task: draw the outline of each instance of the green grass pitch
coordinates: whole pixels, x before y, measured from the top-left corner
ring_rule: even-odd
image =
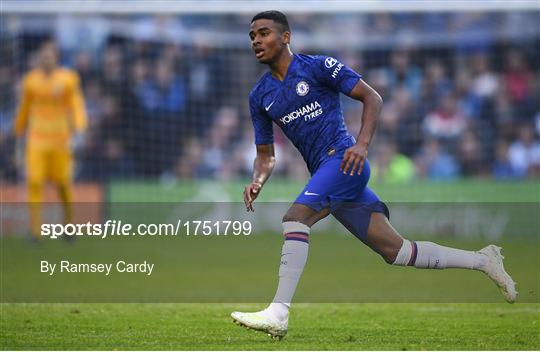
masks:
[[[86,349],[107,350],[111,349],[128,350],[303,350],[382,350],[421,350],[425,349],[446,350],[538,350],[540,346],[540,308],[538,304],[307,304],[298,304],[293,307],[288,334],[283,341],[274,341],[264,334],[247,330],[233,324],[229,316],[231,311],[237,309],[247,310],[263,308],[262,304],[3,304],[0,337],[2,349],[40,349],[71,350]]]
[[[275,292],[276,258],[272,251],[280,249],[279,237],[264,236],[250,252],[261,258],[250,266],[241,266],[242,260],[235,261],[220,253],[232,253],[232,258],[239,257],[241,247],[236,254],[233,247],[245,242],[219,242],[204,259],[214,258],[215,262],[207,263],[207,277],[197,278],[203,274],[195,257],[180,258],[186,253],[204,253],[203,241],[189,244],[176,262],[169,255],[177,250],[167,251],[167,242],[155,241],[152,251],[159,254],[167,264],[149,281],[149,292],[139,292],[141,300],[166,301],[173,298],[180,302],[201,299],[199,303],[1,303],[0,345],[3,350],[76,350],[80,349],[159,350],[360,350],[364,349],[401,350],[431,349],[436,350],[538,350],[540,346],[540,316],[538,268],[538,242],[504,244],[508,269],[517,280],[521,303],[507,304],[493,284],[480,273],[450,269],[441,271],[394,267],[385,264],[356,239],[331,240],[321,235],[313,239],[309,262],[297,293],[298,301],[309,302],[321,297],[328,302],[355,302],[359,303],[298,303],[293,305],[288,336],[282,341],[274,341],[264,334],[248,330],[233,324],[229,315],[233,310],[252,311],[264,308],[265,303],[235,303],[230,297],[251,298],[251,302],[264,302]],[[48,286],[44,276],[35,275],[32,280],[13,285],[18,274],[28,275],[35,254],[69,252],[77,258],[103,241],[69,244],[62,242],[45,243],[43,247],[27,251],[22,239],[2,240],[12,253],[3,258],[4,299],[16,300],[17,293],[22,293],[22,302],[42,297],[52,297],[59,292],[58,287]],[[123,287],[140,287],[146,281],[141,277],[117,276],[118,280],[101,280],[93,274],[71,277],[58,276],[59,284],[69,292],[78,288],[82,291],[92,290],[122,302]],[[113,257],[121,249],[110,242],[108,254],[100,245],[101,254]],[[252,283],[253,292],[242,297],[246,279]],[[423,300],[444,302],[448,299],[475,303],[419,303]],[[478,244],[463,242],[450,244],[472,249]],[[406,302],[415,298],[417,303],[383,303],[389,301]],[[234,291],[235,284],[244,284],[241,290]],[[133,244],[129,252],[142,251]],[[178,293],[176,297],[167,297],[169,292]],[[230,303],[210,303],[222,299]],[[192,267],[182,267],[192,262]],[[132,301],[137,297],[125,297]]]
[[[518,282],[519,300],[517,304],[506,304],[493,284],[479,273],[455,270],[435,271],[390,267],[352,236],[336,240],[314,230],[309,260],[296,296],[298,302],[327,302],[323,303],[295,303],[292,308],[288,334],[283,341],[274,341],[264,334],[247,330],[233,324],[229,315],[233,310],[252,311],[264,308],[265,303],[233,303],[238,302],[266,302],[274,292],[281,238],[270,235],[248,241],[213,239],[214,245],[205,241],[94,241],[78,242],[71,246],[61,241],[45,243],[42,248],[30,248],[23,239],[1,237],[0,320],[0,349],[5,350],[423,350],[540,350],[540,247],[537,238],[525,240],[507,239],[502,244],[506,268]],[[381,196],[388,201],[416,201],[539,202],[539,183],[498,183],[471,182],[460,184],[416,184],[412,187],[380,187]],[[45,254],[52,258],[68,257],[109,261],[122,255],[136,260],[148,258],[156,262],[156,272],[151,278],[118,276],[106,282],[91,274],[81,277],[57,276],[57,288],[34,268]],[[196,188],[189,184],[171,189],[159,185],[122,184],[110,186],[110,201],[179,201],[196,195]],[[73,301],[68,292],[84,292],[88,289],[103,295],[96,302],[200,302],[196,303],[24,303],[45,297],[44,301],[61,302]],[[280,200],[290,200],[302,185],[279,184],[279,179],[265,191]],[[459,241],[448,239],[437,241],[443,244],[472,249],[485,245],[486,240]],[[127,287],[141,288],[141,282],[146,283],[145,289],[126,299],[121,290]],[[240,184],[214,190],[229,192],[233,200],[242,192]],[[57,298],[58,286],[69,290],[65,297]],[[439,303],[435,302],[470,302],[466,303]]]

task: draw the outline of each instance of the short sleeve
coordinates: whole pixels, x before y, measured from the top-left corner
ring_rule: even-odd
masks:
[[[324,84],[334,90],[348,95],[361,78],[362,76],[347,66],[343,64],[333,57],[325,56],[315,56],[314,73],[318,81]]]
[[[257,104],[256,99],[252,92],[249,97],[250,112],[255,134],[255,144],[260,145],[273,144],[273,129],[272,120],[262,112],[259,104]]]

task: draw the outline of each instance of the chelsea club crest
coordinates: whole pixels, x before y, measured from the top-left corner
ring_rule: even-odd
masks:
[[[309,91],[309,85],[304,81],[300,81],[296,86],[296,93],[300,96],[305,96]]]

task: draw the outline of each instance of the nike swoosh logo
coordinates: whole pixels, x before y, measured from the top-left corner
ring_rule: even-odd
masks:
[[[309,196],[313,196],[320,195],[320,194],[310,192],[306,191],[305,190],[304,194]]]
[[[268,111],[274,103],[276,101],[273,101],[269,104],[271,105],[265,106],[265,110]]]

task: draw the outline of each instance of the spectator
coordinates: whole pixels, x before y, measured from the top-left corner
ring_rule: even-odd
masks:
[[[130,67],[129,83],[123,95],[124,96],[123,115],[126,122],[124,128],[127,129],[125,143],[126,153],[132,157],[137,168],[137,172],[144,175],[146,171],[145,166],[153,163],[154,153],[156,148],[152,145],[153,140],[149,141],[147,125],[148,121],[146,113],[142,107],[141,102],[138,97],[138,93],[149,77],[150,72],[148,63],[141,59],[136,59]]]
[[[125,154],[125,149],[124,142],[127,137],[126,133],[128,130],[120,110],[118,98],[113,96],[102,97],[101,104],[101,115],[97,122],[92,122],[85,138],[82,148],[80,177],[84,179],[92,179],[107,180],[116,175],[133,176],[134,163],[131,157]],[[119,164],[114,168],[113,162]]]
[[[103,106],[102,102],[104,98],[98,82],[94,80],[91,80],[86,83],[85,98],[86,108],[88,116],[88,123],[90,129],[98,125],[103,113]]]
[[[400,115],[398,110],[396,104],[390,103],[383,107],[379,119],[379,123],[378,128],[380,133],[385,136],[391,138],[395,138],[397,131]]]
[[[146,115],[146,121],[143,122],[145,139],[150,142],[148,148],[144,151],[145,171],[153,175],[158,175],[170,167],[178,154],[180,146],[181,137],[188,137],[191,132],[183,130],[184,110],[186,106],[186,90],[184,80],[176,74],[171,64],[160,60],[155,67],[153,76],[138,87],[136,92],[138,100]]]
[[[497,179],[501,179],[501,180],[514,178],[516,176],[508,157],[509,155],[509,145],[505,140],[500,140],[496,146],[496,153],[495,160],[492,167],[492,176]]]
[[[183,154],[177,158],[174,168],[174,172],[176,176],[180,179],[190,179],[199,177],[201,173],[200,171],[201,159],[202,161],[203,148],[200,142],[197,138],[190,138],[183,149]]]
[[[540,142],[534,137],[534,129],[529,125],[524,125],[519,128],[518,137],[511,145],[508,152],[509,160],[513,170],[516,175],[522,177],[531,176],[540,174]]]
[[[132,178],[135,174],[135,165],[132,159],[124,153],[124,148],[122,143],[118,140],[112,137],[106,137],[105,140],[101,139],[98,146],[94,145],[96,154],[87,154],[82,166],[81,175],[81,179],[86,179],[102,181],[108,181],[116,179],[127,179]]]
[[[492,98],[495,94],[499,86],[499,82],[495,73],[491,70],[488,58],[484,53],[477,53],[471,58],[471,62],[473,77],[472,90],[477,97],[484,100]]]
[[[473,81],[469,70],[465,68],[460,66],[457,71],[455,81],[456,93],[456,97],[458,100],[459,107],[467,118],[474,120],[479,118],[481,114],[482,103],[482,99],[475,94],[474,93],[472,85],[473,85]]]
[[[466,121],[463,113],[460,109],[455,97],[455,95],[450,93],[445,95],[442,99],[437,109],[426,116],[424,120],[424,129],[428,136],[450,140],[456,139],[462,132],[466,126]]]
[[[495,97],[494,104],[493,115],[492,119],[496,126],[498,131],[499,137],[506,140],[510,139],[515,135],[516,129],[516,120],[511,100],[505,89],[500,89],[497,93]]]
[[[103,91],[108,95],[120,96],[125,88],[125,78],[123,69],[124,65],[123,59],[123,54],[121,48],[117,46],[109,46],[105,51],[103,55],[101,64],[102,70],[100,77],[101,89]]]
[[[503,79],[505,91],[512,103],[514,116],[523,121],[528,121],[535,111],[535,108],[532,97],[534,88],[534,78],[533,74],[529,68],[524,56],[522,53],[516,50],[510,50],[505,56],[505,69],[503,73]]]
[[[32,37],[43,37],[44,22],[60,39],[66,60],[75,67],[82,79],[89,118],[89,129],[82,144],[79,176],[91,180],[102,180],[135,173],[137,177],[152,177],[174,172],[182,178],[191,177],[231,178],[250,175],[255,150],[249,116],[244,116],[240,124],[238,114],[247,112],[247,94],[264,68],[253,59],[252,54],[239,38],[244,38],[245,24],[251,18],[243,16],[213,16],[210,29],[207,16],[142,16],[138,17],[70,16],[47,16],[36,25],[30,17],[21,15],[17,26],[8,26],[5,44],[0,50],[0,129],[4,134],[0,144],[0,175],[14,178],[13,141],[4,133],[11,130],[17,71],[34,62]],[[472,177],[491,172],[494,177],[532,176],[539,174],[534,157],[538,140],[516,129],[523,123],[535,123],[536,135],[540,135],[539,57],[533,46],[536,35],[530,24],[538,22],[535,13],[484,14],[462,13],[458,16],[438,12],[427,14],[373,14],[295,15],[296,35],[313,40],[300,39],[294,52],[324,53],[319,46],[331,49],[344,47],[339,33],[367,33],[344,52],[337,51],[335,56],[364,75],[364,79],[380,93],[385,102],[379,125],[378,135],[389,140],[378,156],[377,145],[373,146],[374,163],[380,163],[385,180],[393,174],[392,160],[401,154],[417,162],[420,176],[441,179],[457,177],[460,173]],[[274,172],[289,179],[306,177],[306,169],[299,161],[300,155],[285,141],[280,130],[276,128],[275,145],[279,161]],[[343,96],[342,108],[350,133],[356,137],[361,126],[362,105]],[[423,45],[413,60],[412,53],[400,46],[402,35]],[[512,38],[518,50],[491,45],[494,36],[500,39]],[[503,25],[495,31],[493,24],[501,17]],[[325,44],[328,37],[336,38],[330,47]],[[101,24],[88,31],[90,24]],[[444,38],[457,39],[459,45]],[[32,31],[40,27],[39,35]],[[448,64],[455,60],[455,68]]]
[[[85,51],[81,51],[75,55],[74,64],[74,69],[78,72],[81,82],[83,89],[86,89],[87,85],[91,78],[96,76],[96,72],[94,71],[93,66],[92,57],[89,52]]]
[[[399,115],[396,136],[395,136],[398,147],[398,151],[406,156],[411,157],[415,155],[420,147],[422,142],[422,115],[419,111],[420,107],[412,101],[409,92],[404,88],[396,90],[393,100],[388,103],[394,105]]]
[[[485,172],[484,164],[486,165],[483,155],[483,152],[479,141],[474,132],[470,128],[461,135],[458,145],[458,159],[462,175],[468,177],[476,175],[480,175]]]
[[[415,172],[414,163],[406,156],[397,152],[397,148],[395,143],[387,141],[377,143],[374,161],[372,164],[372,176],[375,180],[390,183],[405,183],[409,182],[414,178]]]
[[[135,173],[135,167],[132,159],[125,154],[123,145],[118,139],[110,138],[105,140],[103,148],[103,158],[99,163],[100,167],[97,169],[101,172],[100,179],[103,180],[126,179],[132,178]]]
[[[238,112],[234,109],[229,107],[223,107],[216,113],[215,122],[212,126],[205,140],[208,144],[202,154],[202,162],[201,167],[203,176],[208,177],[214,177],[219,176],[226,162],[228,161],[227,158],[231,151],[229,149],[231,145],[232,139],[235,135],[239,122]]]
[[[228,71],[223,68],[225,64],[220,55],[207,46],[205,38],[194,38],[194,48],[186,56],[190,64],[188,68],[188,85],[189,95],[188,114],[198,116],[198,118],[190,121],[189,129],[199,136],[203,135],[206,128],[212,124],[212,118],[215,111],[226,102],[229,95],[229,93],[221,87],[227,86],[230,79]],[[208,97],[212,97],[212,102],[210,105]]]
[[[460,176],[459,165],[453,156],[442,149],[440,143],[435,139],[428,139],[424,145],[419,155],[416,160],[417,172],[419,176],[435,180],[452,180]]]
[[[516,50],[512,50],[505,54],[505,70],[503,74],[506,91],[514,104],[524,103],[532,94],[533,82],[534,77],[528,66],[522,53]]]
[[[422,74],[419,68],[411,64],[410,59],[410,53],[406,50],[398,50],[391,53],[390,68],[386,70],[389,86],[392,91],[400,87],[406,88],[414,101],[418,100],[421,89],[422,79]]]
[[[156,64],[154,77],[141,85],[138,90],[138,96],[143,108],[148,112],[161,114],[178,113],[182,111],[185,107],[186,99],[186,90],[184,80],[175,74],[174,69],[170,63],[161,61]]]
[[[446,74],[446,70],[441,62],[437,60],[430,60],[426,66],[425,71],[425,75],[422,86],[422,100],[427,106],[430,111],[435,108],[440,100],[447,94],[452,91],[452,85]]]
[[[367,80],[372,87],[380,94],[383,99],[389,99],[391,98],[389,77],[384,69],[374,69],[367,72]]]
[[[536,134],[539,135],[540,135],[540,111],[538,111],[535,116],[534,119]]]
[[[9,134],[13,130],[12,121],[12,117],[15,112],[15,97],[19,95],[18,91],[21,89],[21,81],[13,85],[14,79],[11,69],[7,66],[0,65],[0,135]]]
[[[16,181],[17,173],[16,166],[17,168],[15,157],[15,144],[12,136],[5,133],[0,132],[0,165],[3,167],[0,167],[0,184],[5,180],[12,181]]]
[[[121,113],[119,102],[118,98],[113,96],[107,96],[102,98],[101,103],[102,115],[98,125],[96,126],[98,134],[98,140],[106,140],[110,137],[121,140],[125,137],[126,128],[126,124]]]

